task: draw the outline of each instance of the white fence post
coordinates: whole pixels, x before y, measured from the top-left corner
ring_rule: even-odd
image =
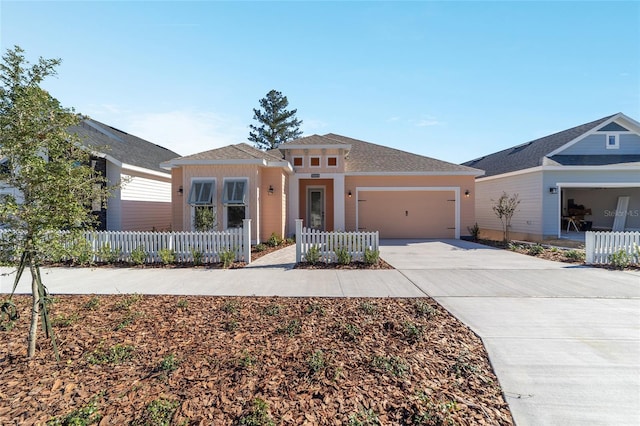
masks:
[[[251,219],[243,219],[243,255],[246,263],[249,264],[251,263]]]
[[[591,231],[587,231],[585,234],[585,261],[588,265],[594,263],[594,259],[595,249],[594,245],[595,243],[595,233]]]
[[[299,263],[302,261],[302,239],[303,241],[302,232],[302,226],[303,220],[301,219],[295,219],[296,229],[295,238],[296,236],[296,262]]]

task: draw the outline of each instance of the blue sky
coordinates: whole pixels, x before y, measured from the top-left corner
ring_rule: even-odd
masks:
[[[291,109],[296,108],[305,135],[335,133],[458,163],[621,111],[640,121],[640,2],[453,2],[358,2],[105,1],[45,2],[0,0],[0,45],[2,51],[20,45],[33,63],[39,56],[63,59],[57,76],[43,84],[65,106],[185,155],[247,140],[257,102],[272,88],[287,95]]]

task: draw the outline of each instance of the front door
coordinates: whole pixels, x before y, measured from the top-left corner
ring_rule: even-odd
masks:
[[[324,230],[325,225],[324,222],[325,209],[324,188],[308,188],[308,209],[307,207],[308,216],[307,221],[308,227],[319,230]]]

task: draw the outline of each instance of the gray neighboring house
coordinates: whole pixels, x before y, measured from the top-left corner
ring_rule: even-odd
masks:
[[[93,210],[99,217],[99,230],[132,231],[166,230],[171,228],[171,175],[158,165],[163,162],[180,156],[175,152],[92,119],[85,119],[78,125],[67,129],[71,133],[78,134],[83,145],[92,152],[91,162],[94,169],[108,178],[108,184],[123,183],[107,202],[106,210],[97,202]],[[13,188],[3,187],[0,192],[16,192]]]
[[[485,170],[485,175],[476,179],[476,219],[483,236],[502,238],[501,224],[492,209],[503,191],[510,195],[517,193],[522,202],[512,220],[511,238],[538,241],[548,238],[557,238],[567,231],[604,230],[640,230],[640,123],[621,113],[604,118],[463,163],[463,165]]]

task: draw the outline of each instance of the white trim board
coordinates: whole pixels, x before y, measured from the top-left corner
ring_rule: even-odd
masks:
[[[356,226],[356,230],[359,229],[359,205],[357,202],[360,192],[377,191],[375,192],[386,191],[402,192],[417,191],[442,191],[444,192],[453,191],[455,198],[455,239],[460,239],[460,187],[356,187],[355,193],[356,199],[356,215],[355,220]]]
[[[549,171],[564,171],[568,172],[579,171],[597,171],[601,172],[614,171],[638,171],[638,163],[624,163],[620,165],[600,166],[538,166],[534,167],[486,177],[477,178],[475,182],[481,182],[526,174],[531,173]]]

